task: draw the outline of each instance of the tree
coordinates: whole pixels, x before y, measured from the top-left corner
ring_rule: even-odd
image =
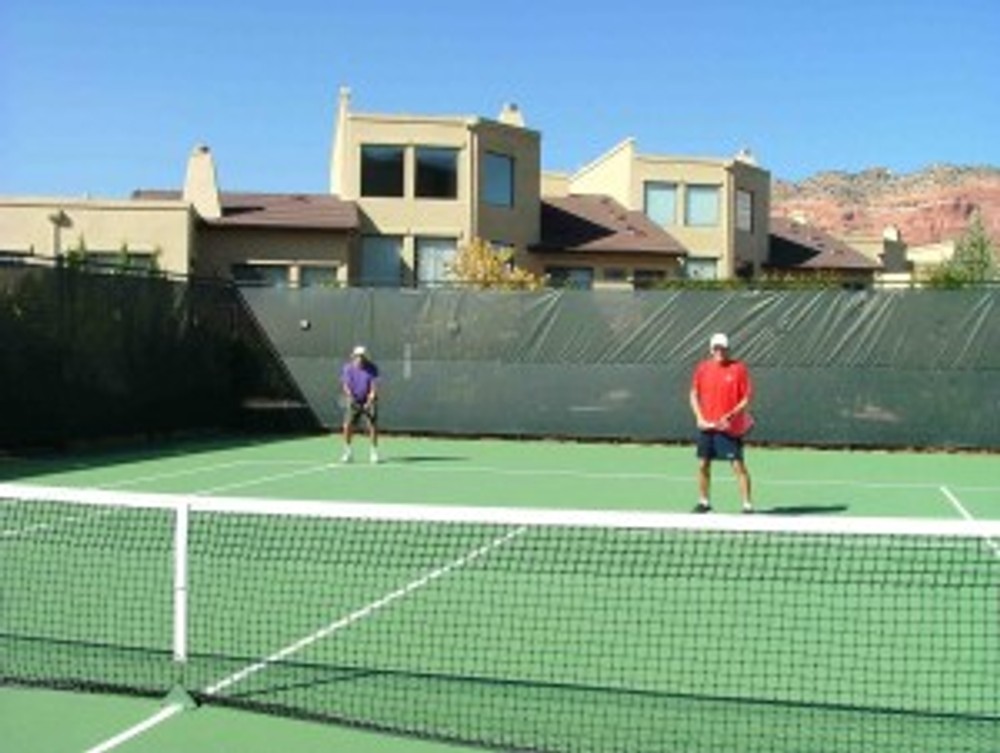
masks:
[[[993,242],[988,233],[980,213],[976,211],[964,232],[957,241],[952,258],[938,267],[931,275],[930,282],[937,285],[951,287],[972,283],[973,284],[996,279],[998,267],[996,253]]]
[[[538,276],[513,264],[513,250],[505,248],[499,248],[481,239],[477,238],[459,248],[455,260],[450,269],[458,282],[473,285],[480,288],[537,290],[542,286],[542,281]]]

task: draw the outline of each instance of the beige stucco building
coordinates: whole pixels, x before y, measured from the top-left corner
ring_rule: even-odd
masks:
[[[271,194],[222,191],[210,149],[197,145],[189,157],[184,184],[179,190],[139,190],[128,200],[0,198],[0,254],[16,259],[54,258],[76,249],[92,260],[115,263],[125,259],[171,273],[228,278],[247,283],[299,286],[321,284],[404,287],[453,283],[452,262],[461,246],[477,239],[513,251],[515,264],[542,276],[552,285],[648,287],[669,278],[724,279],[757,275],[767,260],[770,175],[747,154],[725,159],[644,154],[628,138],[571,175],[542,172],[542,134],[528,127],[518,107],[506,104],[497,117],[354,113],[349,89],[338,93],[330,162],[329,194]]]
[[[547,179],[546,190],[566,194],[606,194],[629,210],[640,211],[675,238],[687,252],[684,267],[685,276],[696,279],[725,279],[756,274],[767,257],[770,204],[770,174],[756,165],[749,153],[743,153],[731,159],[704,158],[645,154],[638,151],[634,139],[626,139],[572,175]]]
[[[196,254],[193,232],[195,217],[192,205],[179,199],[153,201],[140,204],[131,200],[122,200],[52,197],[0,198],[0,254],[9,262],[51,259],[72,254],[84,256],[96,264],[118,265],[124,262],[142,269],[154,267],[167,273],[188,274]]]
[[[352,282],[357,284],[394,285],[432,284],[447,281],[449,267],[460,245],[478,238],[513,250],[523,265],[525,249],[539,237],[541,135],[525,127],[518,109],[508,105],[496,120],[467,116],[442,117],[354,113],[350,108],[350,91],[340,90],[331,161],[331,192],[357,205],[360,215],[360,240],[352,256]]]

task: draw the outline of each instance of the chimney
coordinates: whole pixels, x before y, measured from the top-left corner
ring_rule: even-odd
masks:
[[[513,103],[505,103],[498,117],[499,122],[509,125],[522,128],[526,125],[522,114],[517,104]]]
[[[194,148],[189,158],[183,192],[183,199],[193,205],[198,214],[205,219],[219,219],[222,215],[215,168],[213,158],[208,147],[204,145],[199,145]]]
[[[339,88],[337,113],[334,126],[335,131],[333,135],[331,152],[329,190],[331,194],[343,193],[345,189],[345,183],[344,176],[341,171],[346,169],[346,133],[351,95],[351,89],[345,85]]]

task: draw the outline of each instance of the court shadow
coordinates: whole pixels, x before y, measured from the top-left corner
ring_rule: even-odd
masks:
[[[424,455],[393,455],[385,460],[386,463],[414,464],[421,463],[454,462],[468,461],[470,459],[465,456]]]
[[[809,515],[831,515],[845,512],[849,509],[849,505],[795,505],[791,506],[782,506],[763,509],[759,510],[759,514],[772,515],[798,516]]]

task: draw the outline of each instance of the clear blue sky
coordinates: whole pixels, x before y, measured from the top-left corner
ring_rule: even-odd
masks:
[[[216,0],[4,0],[0,5],[0,194],[126,196],[135,188],[180,188],[191,147],[204,142],[213,149],[223,190],[325,192],[337,89],[350,86],[355,111],[495,117],[506,100],[519,104],[530,127],[541,130],[544,169],[573,171],[631,135],[644,153],[726,156],[747,145],[776,178],[800,179],[821,170],[883,166],[903,174],[938,162],[1000,166],[1000,3],[995,0],[779,0],[620,0],[613,2],[510,0],[485,7],[469,1]]]

